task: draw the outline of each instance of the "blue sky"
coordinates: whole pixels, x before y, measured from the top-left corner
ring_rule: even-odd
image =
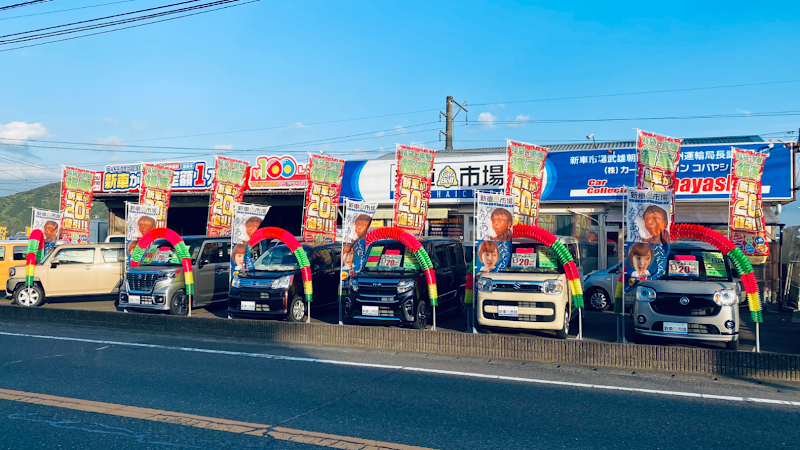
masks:
[[[55,145],[28,140],[29,147],[0,145],[0,158],[11,157],[37,166],[22,172],[16,162],[0,160],[0,196],[59,178],[51,169],[66,163],[99,170],[107,163],[187,159],[197,154],[227,153],[253,161],[257,155],[325,150],[351,160],[371,157],[397,143],[421,143],[439,150],[438,115],[448,94],[468,103],[470,126],[463,125],[463,112],[455,129],[455,148],[502,146],[506,137],[540,144],[581,141],[592,132],[598,140],[632,140],[634,126],[678,137],[776,133],[800,128],[800,116],[754,117],[696,120],[651,120],[547,124],[513,123],[519,119],[587,119],[664,117],[796,110],[800,82],[674,93],[514,103],[529,100],[800,79],[795,51],[798,45],[794,2],[654,3],[557,2],[557,6],[527,2],[369,2],[313,1],[275,2],[267,0],[207,14],[76,40],[0,53],[0,137],[102,144],[147,145],[151,148],[100,147],[100,152],[32,147]],[[138,0],[95,8],[18,18],[13,17],[110,2],[115,0],[60,0],[0,12],[0,31],[3,35],[161,5],[164,1]],[[313,145],[258,151],[245,150],[320,140]],[[320,125],[314,123],[409,112],[422,112]],[[793,205],[780,217],[800,223],[800,209]],[[358,140],[336,143],[329,139],[358,134]],[[278,129],[236,133],[230,131],[284,126]],[[169,150],[162,146],[196,148],[205,150]],[[215,135],[161,139],[211,133]]]

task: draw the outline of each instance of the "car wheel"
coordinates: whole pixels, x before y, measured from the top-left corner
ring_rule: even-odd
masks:
[[[427,306],[424,301],[419,301],[417,308],[417,313],[413,322],[412,323],[412,328],[420,330],[426,329],[428,317]]]
[[[587,307],[592,310],[597,311],[603,311],[607,309],[611,304],[609,295],[603,289],[597,288],[592,288],[587,292],[588,302],[586,302]]]
[[[569,328],[571,320],[570,315],[570,308],[568,304],[565,309],[563,322],[564,322],[562,330],[556,330],[556,337],[559,339],[567,339],[569,332]]]
[[[729,350],[734,351],[738,351],[739,349],[739,340],[737,339],[732,341],[726,342],[726,349]]]
[[[181,290],[176,292],[173,296],[170,303],[169,312],[171,315],[175,315],[184,316],[188,315],[189,307],[189,296],[185,292]]]
[[[302,322],[305,315],[305,304],[301,296],[294,296],[290,302],[287,317],[288,322],[296,322],[294,323]]]
[[[18,305],[24,307],[39,307],[44,303],[45,297],[43,290],[39,285],[35,284],[29,288],[22,286],[16,289],[13,295],[14,302]]]

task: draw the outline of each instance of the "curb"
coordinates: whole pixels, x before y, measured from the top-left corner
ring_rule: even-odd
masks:
[[[639,345],[463,333],[435,332],[388,327],[350,326],[209,318],[195,318],[150,314],[125,314],[116,312],[27,308],[12,306],[0,306],[0,320],[23,322],[87,326],[129,330],[262,339],[271,342],[368,348],[372,349],[440,354],[469,357],[505,359],[622,369],[650,370],[674,373],[718,375],[769,380],[800,381],[800,355],[744,352],[692,348]]]

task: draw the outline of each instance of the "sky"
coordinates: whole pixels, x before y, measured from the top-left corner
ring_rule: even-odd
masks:
[[[348,159],[368,159],[392,150],[398,142],[442,150],[440,114],[448,94],[467,107],[455,120],[454,148],[504,146],[506,138],[539,144],[581,142],[591,133],[598,141],[633,140],[636,127],[680,138],[760,134],[767,138],[796,140],[800,122],[800,61],[794,56],[800,40],[796,30],[796,2],[556,2],[511,2],[443,1],[433,2],[255,1],[242,0],[223,10],[110,33],[21,49],[40,40],[0,46],[0,197],[58,180],[61,163],[100,171],[106,164],[185,160],[218,154],[254,161],[258,155],[292,154],[299,157],[321,150]],[[57,0],[0,11],[0,36],[169,4],[164,0]],[[800,223],[800,206],[790,203],[780,217],[788,224]],[[662,118],[735,114],[739,116],[703,119]],[[747,86],[654,93],[658,91],[742,85]],[[529,122],[550,119],[571,120],[560,123]],[[575,119],[636,119],[609,121],[579,121]],[[791,111],[789,115],[755,115]]]

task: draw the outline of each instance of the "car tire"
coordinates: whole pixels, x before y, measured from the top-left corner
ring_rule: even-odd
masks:
[[[45,300],[45,296],[41,286],[36,283],[30,288],[26,288],[24,285],[19,287],[14,291],[13,298],[13,302],[19,306],[26,307],[38,307],[44,304]]]
[[[169,311],[169,315],[187,316],[189,311],[189,296],[182,290],[180,290],[175,292],[170,302]]]
[[[286,320],[290,322],[297,323],[303,322],[306,311],[305,303],[302,297],[296,295],[292,299],[289,304],[287,313]]]
[[[739,349],[739,340],[737,339],[732,341],[726,342],[726,350],[734,351],[738,351]]]
[[[411,325],[413,329],[422,330],[427,328],[428,314],[427,306],[424,301],[420,301],[417,306],[416,314],[414,320]]]
[[[594,311],[604,311],[612,304],[611,299],[606,291],[601,288],[590,288],[585,295],[587,309]]]
[[[556,337],[563,340],[568,338],[569,332],[569,325],[571,321],[570,312],[570,308],[568,304],[565,308],[564,317],[564,324],[562,330],[556,330]]]

